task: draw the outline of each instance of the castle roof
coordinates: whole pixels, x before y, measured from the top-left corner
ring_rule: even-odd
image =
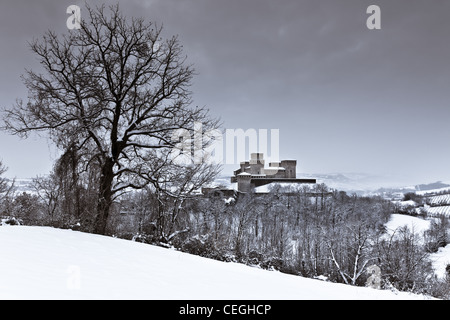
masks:
[[[251,176],[251,174],[246,172],[243,172],[237,175],[238,176]]]

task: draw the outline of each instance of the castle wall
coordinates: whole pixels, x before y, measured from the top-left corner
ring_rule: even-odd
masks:
[[[267,175],[268,178],[286,178],[286,172],[285,168],[279,167],[271,167],[267,168],[264,168],[262,171],[263,174]]]
[[[237,176],[238,190],[238,191],[243,192],[247,192],[247,193],[252,191],[251,180],[251,175],[249,174],[243,173],[245,174],[240,174]]]

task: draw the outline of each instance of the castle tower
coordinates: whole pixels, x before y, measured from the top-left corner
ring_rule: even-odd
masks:
[[[244,172],[237,175],[238,191],[247,193],[252,191],[251,180],[251,174],[247,173]]]
[[[250,173],[253,174],[261,174],[264,167],[264,164],[263,153],[252,153],[251,155],[250,164],[251,170],[250,168]]]
[[[296,169],[297,161],[295,160],[282,160],[281,163],[281,167],[285,168],[285,177],[288,178],[295,179],[296,177]]]
[[[249,167],[250,163],[249,165],[249,161],[243,161],[245,162],[240,162],[240,168],[241,172],[240,170],[241,173],[246,172],[247,169],[245,168]]]

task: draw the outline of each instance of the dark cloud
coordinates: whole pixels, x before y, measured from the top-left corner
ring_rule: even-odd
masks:
[[[303,172],[358,171],[382,175],[387,174],[409,177],[411,181],[424,182],[440,179],[450,180],[450,173],[447,169],[450,156],[449,136],[450,66],[450,42],[449,1],[403,0],[392,1],[330,0],[283,0],[279,1],[257,0],[135,0],[119,2],[126,16],[142,16],[163,25],[165,36],[178,34],[189,60],[194,63],[198,74],[193,87],[195,104],[208,106],[214,115],[221,116],[226,128],[280,129],[280,157],[297,158]],[[1,61],[1,105],[8,104],[17,96],[26,96],[18,78],[24,67],[34,66],[35,62],[26,48],[26,42],[48,29],[65,31],[66,7],[71,4],[85,5],[78,1],[19,1],[3,3],[0,12]],[[381,7],[381,30],[367,30],[366,25],[366,7],[375,3]],[[12,147],[2,142],[14,154],[26,158],[27,150],[17,143]],[[15,173],[24,168],[32,166],[15,167]],[[90,0],[89,5],[101,2]]]

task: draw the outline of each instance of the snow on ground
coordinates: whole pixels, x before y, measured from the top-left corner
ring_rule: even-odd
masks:
[[[442,215],[447,216],[445,217],[450,217],[450,205],[446,205],[444,206],[440,206],[432,207],[428,206],[426,207],[427,215],[432,217],[436,217]]]
[[[440,278],[445,278],[446,274],[446,268],[449,263],[450,265],[450,245],[447,245],[447,246],[439,248],[438,252],[431,254],[431,259],[433,263],[433,267],[437,276]]]
[[[235,263],[227,263],[208,259],[173,250],[125,240],[67,230],[63,230],[46,227],[2,226],[0,230],[0,241],[2,245],[0,259],[0,299],[202,299],[206,300],[217,299],[344,299],[429,299],[425,296],[337,284],[264,270]]]
[[[387,231],[388,235],[392,235],[393,232],[399,228],[406,226],[413,232],[418,234],[422,236],[424,231],[428,230],[431,222],[427,220],[407,215],[399,214],[392,214],[390,220],[385,224]]]
[[[450,194],[446,194],[442,195],[437,195],[428,197],[427,202],[428,203],[433,206],[435,206],[446,205],[450,203]]]

